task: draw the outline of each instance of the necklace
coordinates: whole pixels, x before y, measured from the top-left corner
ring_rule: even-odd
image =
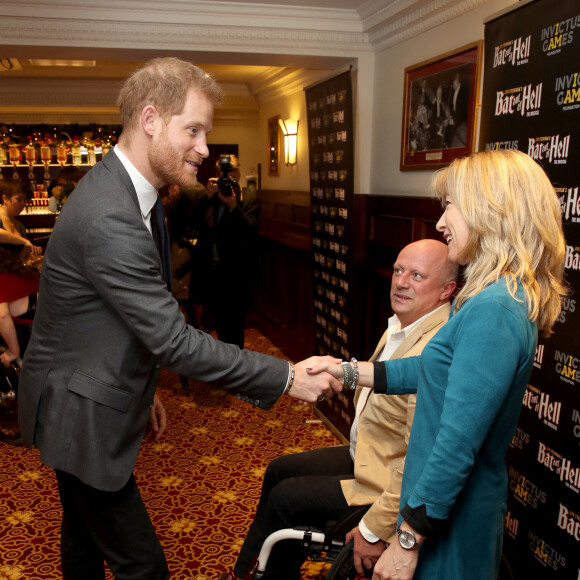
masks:
[[[2,208],[0,211],[0,215],[2,218],[2,222],[3,226],[8,232],[13,234],[20,235],[20,229],[17,220],[7,214],[6,210]]]

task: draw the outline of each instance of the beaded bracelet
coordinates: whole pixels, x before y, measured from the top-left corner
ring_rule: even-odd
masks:
[[[343,379],[343,385],[353,391],[356,387],[356,383],[358,380],[358,367],[353,368],[351,364],[343,361],[340,365],[344,374]],[[355,363],[356,365],[356,360],[354,359]]]
[[[350,363],[346,362],[339,363],[343,368],[343,386],[353,389],[352,384],[354,380],[354,374],[353,369]]]
[[[355,389],[359,378],[358,363],[357,359],[353,358],[352,357],[351,362],[353,366],[353,383],[351,387],[351,389]]]

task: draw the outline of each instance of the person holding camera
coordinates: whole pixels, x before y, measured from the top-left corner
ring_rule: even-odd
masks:
[[[208,311],[219,340],[236,345],[243,349],[246,310],[252,299],[256,268],[255,263],[259,209],[257,195],[240,188],[240,164],[236,155],[220,155],[216,165],[217,177],[209,179],[206,188],[206,195],[197,206],[193,221],[198,234],[196,253],[198,262],[191,265],[192,278],[190,296],[193,301],[207,304]]]

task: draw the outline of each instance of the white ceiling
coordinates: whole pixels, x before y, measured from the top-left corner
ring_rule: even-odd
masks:
[[[119,83],[144,61],[158,56],[178,56],[193,62],[214,76],[223,87],[235,109],[243,108],[296,92],[347,66],[356,67],[360,58],[368,58],[374,52],[413,36],[486,0],[252,0],[101,0],[89,4],[84,0],[27,0],[20,2],[0,1],[0,111],[3,117],[16,110],[26,115],[62,105],[64,94],[69,108],[87,103],[93,112],[100,108],[104,114],[111,114]],[[94,59],[95,67],[34,67],[31,59]]]

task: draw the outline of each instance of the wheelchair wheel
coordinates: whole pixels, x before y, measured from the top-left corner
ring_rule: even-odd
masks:
[[[0,441],[12,445],[22,445],[16,414],[16,400],[20,371],[20,363],[14,360],[8,368],[0,363]],[[5,350],[0,347],[0,351]]]
[[[344,546],[335,559],[326,577],[326,580],[353,580],[358,576],[354,566],[353,555],[353,548],[354,542],[351,541]],[[365,570],[365,578],[372,578],[372,570]]]

